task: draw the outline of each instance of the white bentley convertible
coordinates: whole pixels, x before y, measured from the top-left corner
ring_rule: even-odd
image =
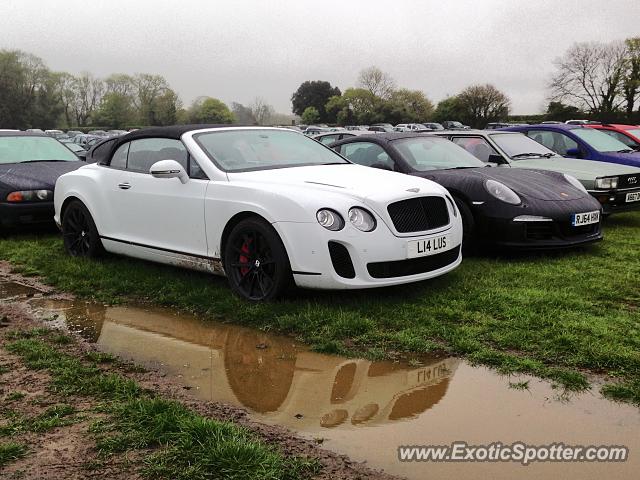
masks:
[[[368,288],[413,282],[435,277],[454,269],[461,261],[462,228],[459,213],[446,189],[428,180],[353,164],[321,144],[291,130],[259,127],[227,127],[179,126],[138,130],[109,143],[105,151],[93,153],[99,161],[59,177],[55,189],[55,220],[62,229],[66,251],[71,255],[94,257],[104,251],[226,275],[233,290],[249,300],[268,300],[281,294],[292,278],[299,287],[331,289]]]

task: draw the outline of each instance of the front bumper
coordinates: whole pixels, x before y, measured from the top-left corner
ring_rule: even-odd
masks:
[[[630,202],[625,201],[628,193],[640,193],[640,188],[631,190],[627,189],[621,191],[615,190],[608,191],[592,190],[588,191],[592,196],[601,203],[604,215],[621,212],[629,211],[640,210],[640,201]]]
[[[7,228],[22,225],[44,225],[49,224],[53,225],[54,210],[54,206],[53,202],[40,202],[38,203],[0,203],[0,226]]]
[[[462,259],[459,247],[462,240],[462,228],[458,218],[446,227],[430,233],[413,237],[396,237],[381,221],[373,232],[362,232],[347,224],[343,230],[334,233],[314,223],[281,222],[273,224],[285,244],[296,284],[300,287],[322,289],[357,289],[381,287],[415,282],[440,276],[454,269],[461,263]],[[452,249],[443,251],[449,255],[440,257],[430,256],[407,259],[407,241],[437,237],[445,234],[450,235]],[[352,266],[352,278],[346,278],[344,271],[330,252],[330,244],[337,247],[342,252],[347,252]]]
[[[594,224],[575,227],[571,225],[572,214],[598,210],[599,205],[587,197],[588,202],[577,200],[558,202],[548,202],[547,206],[541,203],[537,203],[537,208],[532,208],[527,212],[523,210],[505,210],[502,216],[490,215],[491,209],[476,212],[476,236],[478,241],[482,243],[520,249],[557,249],[574,247],[602,240],[601,222]],[[513,221],[516,217],[523,215],[547,217],[551,221]]]

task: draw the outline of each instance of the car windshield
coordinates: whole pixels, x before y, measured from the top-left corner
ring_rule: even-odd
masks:
[[[257,170],[315,165],[340,164],[349,164],[346,160],[334,152],[312,139],[298,133],[287,130],[257,129],[247,129],[243,130],[229,130],[209,132],[193,135],[197,142],[213,162],[223,170],[228,172]]]
[[[0,139],[0,164],[22,163],[36,161],[78,161],[78,158],[65,146],[53,138],[49,137],[29,136],[2,136]]]
[[[495,133],[490,135],[491,139],[511,158],[517,160],[525,159],[526,157],[530,158],[537,155],[541,157],[557,156],[557,154],[539,143],[523,134],[517,133]]]
[[[600,131],[590,128],[576,128],[571,131],[593,148],[599,152],[611,152],[628,151],[630,150],[628,146],[616,139]]]
[[[407,164],[416,171],[422,171],[448,169],[479,167],[485,167],[486,165],[462,148],[450,141],[445,139],[434,137],[422,136],[395,140],[393,144],[400,153]]]

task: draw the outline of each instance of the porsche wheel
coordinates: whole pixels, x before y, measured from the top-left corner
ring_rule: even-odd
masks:
[[[74,200],[65,210],[62,220],[62,229],[64,245],[66,251],[70,256],[85,257],[96,257],[104,252],[102,244],[97,229],[90,213],[84,204],[78,200]]]
[[[223,261],[225,271],[232,289],[241,296],[252,301],[262,301],[274,299],[283,293],[290,283],[292,276],[288,256],[280,238],[271,225],[260,219],[252,218],[242,221],[233,228],[226,242]]]

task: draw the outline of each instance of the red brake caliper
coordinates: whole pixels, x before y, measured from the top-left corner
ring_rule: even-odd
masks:
[[[241,249],[242,254],[240,254],[239,259],[239,263],[245,264],[249,265],[249,259],[245,254],[249,255],[249,249],[248,242],[245,241],[242,246]],[[242,276],[244,276],[251,270],[247,267],[241,267],[240,270]]]

